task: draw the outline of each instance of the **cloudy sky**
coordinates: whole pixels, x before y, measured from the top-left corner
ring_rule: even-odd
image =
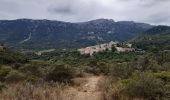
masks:
[[[34,19],[42,19],[57,20],[73,22],[79,22],[86,21],[94,19],[102,18],[113,19],[116,21],[121,21],[125,20],[128,21],[132,21],[145,22],[153,24],[159,24],[170,25],[170,0],[0,0],[0,20],[9,19],[29,18]]]

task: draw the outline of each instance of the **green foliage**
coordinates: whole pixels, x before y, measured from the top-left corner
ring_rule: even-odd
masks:
[[[166,90],[164,86],[164,82],[161,80],[154,77],[152,73],[145,72],[147,73],[134,73],[132,77],[131,77],[126,81],[126,85],[125,92],[129,95],[135,97],[144,97],[144,98],[149,100],[156,99],[160,99],[164,97],[165,95]]]
[[[74,66],[73,65],[75,66],[82,65],[87,62],[89,61],[87,60],[91,57],[88,55],[82,55],[77,51],[71,51],[69,52],[63,52],[57,55],[53,60],[54,63],[59,64],[57,63],[62,64],[66,64]]]
[[[134,69],[131,67],[133,66],[131,66],[127,63],[121,63],[113,65],[113,67],[112,72],[111,72],[114,77],[118,77],[122,79],[125,79],[129,77],[132,73]]]
[[[11,70],[5,78],[6,80],[6,82],[10,82],[10,83],[14,82],[23,81],[25,79],[25,75],[22,73],[16,70]]]
[[[43,75],[43,71],[42,71],[41,67],[33,64],[26,64],[18,70],[20,70],[20,71],[24,73],[28,76],[30,75],[41,76]]]
[[[99,60],[113,60],[119,62],[127,62],[132,60],[130,59],[132,59],[138,55],[138,54],[133,52],[125,53],[121,53],[107,52],[100,52],[93,55],[93,57],[94,59]]]
[[[13,52],[8,49],[4,49],[6,50],[0,51],[0,64],[7,64],[20,63],[26,63],[27,62],[27,58],[21,54],[19,53]]]
[[[140,36],[134,40],[134,46],[141,49],[151,52],[156,52],[164,50],[170,50],[169,46],[170,47],[169,43],[170,45],[170,34],[168,33],[158,33],[160,34],[148,35],[144,35]]]
[[[147,57],[142,57],[138,58],[138,59],[137,63],[135,67],[137,70],[146,71],[150,70],[155,71],[157,71],[161,69],[160,65],[153,59],[146,56]]]
[[[88,67],[85,68],[85,71],[89,73],[92,73],[97,75],[102,73],[106,75],[109,74],[110,70],[110,66],[108,65],[109,64],[103,61],[98,61],[94,59],[90,61],[87,65]]]
[[[169,70],[170,72],[169,59],[169,51],[160,51],[156,53],[145,53],[145,55],[141,55],[134,58],[131,62],[125,63],[117,63],[113,64],[113,69],[110,73],[112,74],[112,77],[120,79],[116,84],[111,84],[113,85],[112,89],[115,91],[111,92],[115,95],[121,95],[128,96],[134,98],[143,98],[146,100],[156,100],[154,99],[163,100],[169,100],[170,86],[170,77]]]
[[[4,82],[5,80],[5,78],[12,69],[10,68],[12,67],[6,66],[1,66],[0,69],[0,82]]]
[[[26,80],[24,81],[33,83],[37,82],[38,78],[38,77],[33,75],[29,75],[26,79]]]
[[[170,71],[160,71],[162,72],[154,73],[155,77],[162,79],[165,83],[166,83],[170,82]]]
[[[68,66],[64,65],[54,65],[49,72],[46,77],[46,80],[49,81],[66,82],[70,82],[74,75],[73,69]]]

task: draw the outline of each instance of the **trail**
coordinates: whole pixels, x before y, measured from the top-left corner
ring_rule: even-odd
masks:
[[[98,85],[99,85],[99,81],[101,78],[101,76],[90,76],[83,78],[79,78],[80,86],[78,87],[74,87],[70,89],[70,92],[73,92],[75,96],[74,99],[75,100],[103,100],[103,98],[102,91],[100,91]]]
[[[30,33],[27,39],[24,40],[19,43],[21,44],[30,40],[31,38],[32,33]]]

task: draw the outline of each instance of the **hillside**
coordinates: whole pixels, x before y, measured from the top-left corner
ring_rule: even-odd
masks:
[[[20,19],[19,19],[17,20],[1,20],[0,23],[0,41],[7,44],[12,47],[16,48],[33,49],[40,49],[53,48],[57,49],[72,48],[78,48],[96,44],[96,41],[101,42],[99,43],[110,42],[111,40],[116,41],[126,41],[138,35],[138,33],[144,32],[152,27],[151,25],[142,23],[138,23],[129,21],[124,21],[116,22],[112,20],[106,19],[99,19],[86,22],[76,23],[63,22],[59,21],[43,20]]]
[[[170,52],[166,52],[148,53],[150,52],[142,53],[131,52],[123,53],[116,53],[112,51],[99,52],[91,56],[87,55],[82,55],[78,52],[74,51],[59,53],[52,58],[48,60],[24,60],[24,56],[22,54],[3,48],[0,54],[0,91],[1,89],[0,96],[1,100],[9,100],[13,99],[32,100],[30,99],[38,100],[42,100],[42,98],[45,100],[114,100],[116,97],[116,100],[126,100],[126,98],[130,100],[155,100],[156,97],[160,100],[169,100],[169,96],[170,74]]]
[[[168,26],[158,26],[156,27],[155,27],[146,31],[136,38],[132,40],[134,42],[135,46],[142,49],[151,51],[156,50],[170,50],[170,27]]]
[[[6,47],[4,47],[0,46],[0,66],[4,64],[13,64],[13,65],[21,63],[26,63],[28,60],[24,55],[18,52],[14,51],[11,50]]]

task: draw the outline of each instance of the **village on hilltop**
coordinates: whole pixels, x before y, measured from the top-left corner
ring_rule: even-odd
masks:
[[[93,46],[91,46],[79,49],[77,50],[82,54],[88,54],[92,55],[97,52],[100,52],[108,50],[112,50],[112,47],[115,47],[116,51],[116,52],[120,53],[118,52],[130,52],[135,50],[136,49],[132,48],[132,44],[128,43],[127,43],[122,46],[119,45],[119,42],[115,42],[111,41],[112,42],[97,45]]]

